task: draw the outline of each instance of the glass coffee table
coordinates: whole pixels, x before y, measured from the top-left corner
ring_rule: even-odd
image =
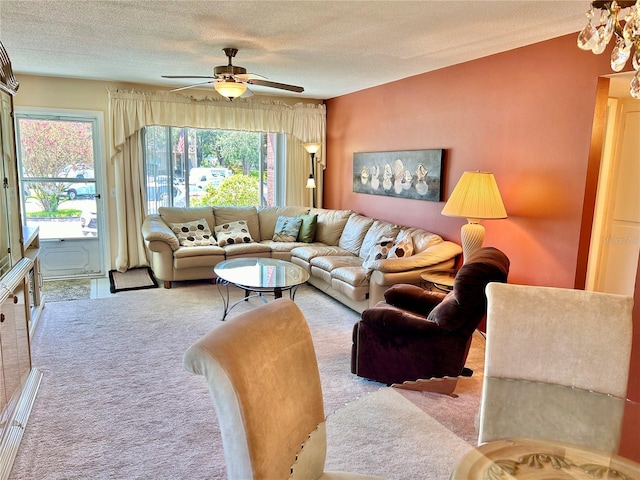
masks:
[[[238,258],[221,262],[214,267],[214,272],[217,276],[216,283],[224,304],[224,309],[222,320],[224,321],[231,310],[242,301],[248,301],[249,298],[257,296],[266,302],[265,294],[270,294],[277,298],[281,298],[284,291],[289,291],[290,297],[293,301],[298,287],[309,279],[309,274],[303,268],[288,261],[268,258]],[[229,286],[234,286],[244,290],[245,294],[243,299],[231,304],[229,297]]]

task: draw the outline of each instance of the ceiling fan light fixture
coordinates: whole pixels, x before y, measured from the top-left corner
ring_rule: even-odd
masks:
[[[240,96],[246,92],[247,87],[244,83],[224,80],[222,81],[214,83],[214,87],[217,92],[231,100]]]

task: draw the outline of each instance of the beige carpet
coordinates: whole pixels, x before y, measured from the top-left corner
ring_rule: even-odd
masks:
[[[182,354],[190,344],[221,321],[221,300],[215,285],[208,283],[176,283],[173,288],[134,291],[108,298],[47,304],[32,343],[33,364],[45,374],[10,479],[225,479],[226,471],[215,414],[204,379],[182,369]],[[307,317],[316,347],[328,421],[328,467],[385,475],[395,479],[446,479],[458,460],[474,440],[474,420],[479,406],[479,390],[464,391],[459,397],[398,391],[350,374],[351,328],[359,315],[307,285],[299,289],[295,300]],[[229,317],[261,303],[259,298],[240,304]],[[242,292],[236,291],[233,298],[239,299]],[[466,405],[456,409],[451,405]]]

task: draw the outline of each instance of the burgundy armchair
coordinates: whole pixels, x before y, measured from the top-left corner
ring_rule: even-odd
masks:
[[[389,384],[433,378],[456,377],[462,374],[469,350],[473,333],[485,316],[487,310],[486,285],[491,282],[506,282],[510,263],[505,254],[494,247],[484,247],[471,254],[456,275],[452,292],[448,294],[426,290],[415,285],[398,284],[385,291],[385,300],[364,311],[360,321],[354,325],[351,367],[352,374]]]

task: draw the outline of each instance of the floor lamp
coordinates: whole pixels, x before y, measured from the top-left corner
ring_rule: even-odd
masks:
[[[319,150],[322,144],[318,143],[306,143],[302,145],[310,155],[311,161],[311,172],[307,180],[306,189],[313,189],[312,196],[312,205],[314,209],[316,205],[316,195],[315,188],[316,190],[315,173],[315,155]]]
[[[462,217],[467,218],[468,223],[461,228],[461,240],[463,251],[463,258],[465,262],[470,254],[482,246],[486,229],[478,222],[483,219],[502,219],[508,217],[493,173],[468,171],[463,173],[445,205],[441,213],[446,216]]]

